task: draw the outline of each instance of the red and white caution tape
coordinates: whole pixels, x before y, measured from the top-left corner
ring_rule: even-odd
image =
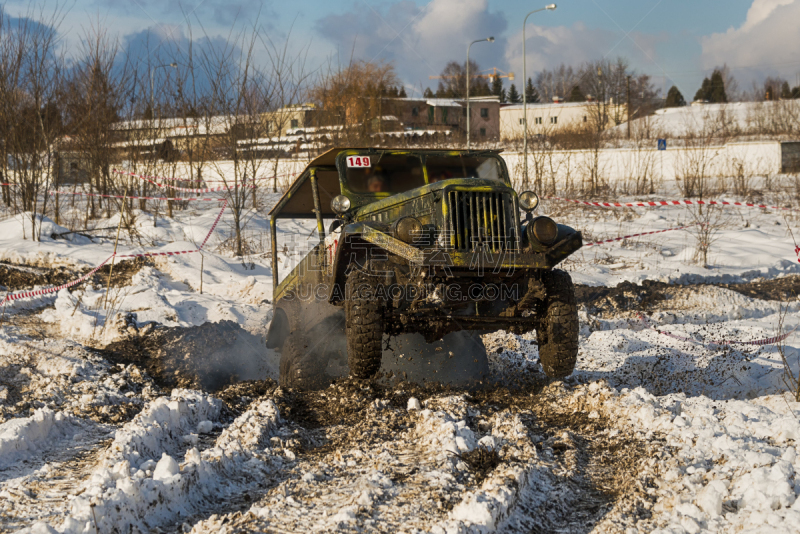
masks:
[[[257,186],[250,184],[228,184],[230,185],[214,188],[185,188],[176,186],[169,184],[163,184],[150,179],[149,177],[128,172],[122,172],[115,169],[113,171],[115,174],[132,176],[148,182],[162,189],[167,188],[185,192],[196,193],[204,193],[229,191],[238,187],[247,188],[254,188]]]
[[[172,256],[198,252],[203,249],[218,224],[227,205],[227,200],[223,200],[224,204],[213,224],[210,230],[199,247],[193,250],[177,251],[157,252],[122,255],[116,255],[120,258],[135,258],[140,257],[163,256]]]
[[[157,256],[171,256],[191,253],[200,252],[207,243],[219,222],[227,206],[227,200],[223,200],[224,203],[210,230],[199,247],[193,250],[169,252],[157,252],[121,255],[113,254],[90,272],[75,280],[62,285],[33,291],[14,294],[7,294],[0,304],[0,306],[4,306],[7,301],[12,302],[20,299],[43,295],[59,291],[62,289],[71,287],[84,281],[95,273],[113,258],[131,258]]]
[[[71,287],[84,281],[95,273],[114,257],[114,255],[110,256],[90,272],[77,279],[62,285],[26,292],[14,294],[7,294],[0,305],[0,306],[4,306],[7,301],[13,301],[25,298],[42,295],[59,291],[62,289]]]
[[[227,206],[228,200],[227,202],[227,198],[224,203],[209,232],[201,244],[198,250],[202,250],[218,224],[224,211]]]
[[[198,181],[198,179],[192,178],[164,177],[144,175],[136,175],[130,172],[130,175],[148,179],[160,182],[189,182]],[[273,176],[258,177],[244,181],[243,183],[270,180],[278,177],[291,176],[295,176],[300,173],[284,173]],[[204,179],[201,180],[206,183],[219,183],[230,184],[229,181],[222,179]]]
[[[756,208],[773,209],[791,211],[798,211],[798,208],[783,207],[739,202],[690,200],[652,201],[626,203],[608,202],[595,202],[555,197],[543,197],[545,199],[599,207],[649,207],[666,206],[689,205],[717,205]]]
[[[178,201],[204,201],[221,202],[225,199],[215,198],[210,198],[200,197],[196,198],[182,197],[161,197],[139,196],[108,195],[93,193],[75,192],[47,191],[51,195],[73,195],[99,197],[135,200],[155,200]]]
[[[628,235],[611,239],[604,240],[590,243],[583,245],[586,247],[599,245],[613,242],[620,241],[627,239],[641,236],[650,235],[685,229],[693,227],[698,225],[698,224],[702,225],[704,223],[695,224],[677,227],[656,231],[647,232]]]
[[[699,341],[693,338],[677,335],[658,329],[656,323],[642,314],[639,314],[639,318],[645,326],[661,334],[674,339],[698,344],[713,345],[750,345],[761,346],[775,344],[780,342],[786,339],[796,331],[800,326],[795,328],[788,332],[779,336],[750,341],[721,340]]]

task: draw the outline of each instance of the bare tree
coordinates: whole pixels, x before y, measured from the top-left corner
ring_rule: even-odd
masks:
[[[459,98],[466,98],[466,62],[462,63],[455,61],[449,61],[439,75],[440,79],[436,93],[436,97]],[[477,76],[480,74],[480,66],[474,60],[470,60],[469,70],[470,72],[470,96],[487,96],[491,94],[491,89],[486,78]]]
[[[99,24],[87,31],[82,41],[82,54],[65,85],[66,89],[64,101],[65,131],[69,139],[61,147],[77,155],[87,164],[89,185],[102,194],[108,194],[114,190],[114,178],[110,173],[113,145],[117,140],[113,126],[119,119],[124,84],[127,80],[127,72],[124,65],[121,69],[115,69],[119,43],[111,40]],[[94,212],[94,197],[90,197],[89,202]],[[104,198],[97,197],[98,205]]]
[[[40,238],[41,226],[37,233],[36,226],[39,210],[44,214],[47,206],[47,195],[40,208],[38,203],[39,195],[48,190],[53,162],[52,157],[54,147],[63,127],[61,112],[61,80],[64,73],[64,60],[58,37],[58,28],[63,18],[63,12],[58,6],[49,14],[42,7],[37,13],[32,6],[27,17],[18,18],[14,24],[3,14],[4,35],[11,43],[3,46],[13,55],[4,70],[9,69],[14,85],[5,87],[4,94],[10,97],[10,102],[4,104],[4,117],[10,120],[5,130],[5,149],[12,163],[12,169],[21,194],[22,210],[29,213],[33,239]],[[35,18],[42,22],[32,22]]]
[[[328,70],[321,74],[310,89],[310,97],[320,108],[320,126],[342,125],[343,129],[330,132],[335,141],[353,146],[371,140],[372,124],[376,118],[379,130],[384,96],[382,88],[397,85],[398,80],[393,64],[379,62],[351,61],[347,65],[341,66],[330,64]]]
[[[570,93],[575,85],[579,84],[580,80],[580,74],[574,71],[573,67],[563,64],[552,70],[544,69],[536,75],[535,82],[536,89],[543,103],[552,102],[553,97],[557,97],[566,98]]]
[[[306,49],[293,56],[290,52],[290,36],[281,44],[273,41],[265,31],[266,39],[261,37],[267,56],[268,64],[263,86],[264,97],[267,107],[267,113],[263,114],[263,133],[271,138],[274,134],[277,142],[273,145],[274,149],[267,152],[271,159],[270,165],[273,178],[272,193],[278,192],[279,165],[281,157],[285,154],[279,140],[295,119],[291,108],[301,103],[308,91],[309,74],[306,70]],[[319,120],[314,125],[319,126]]]
[[[254,193],[252,184],[263,163],[256,152],[241,149],[241,141],[261,137],[263,133],[263,124],[261,116],[264,111],[264,78],[255,63],[258,21],[255,21],[251,31],[244,30],[220,47],[205,50],[200,63],[210,84],[209,107],[206,111],[214,113],[215,147],[226,159],[211,162],[225,188],[225,196],[233,216],[234,234],[233,250],[237,256],[245,255],[247,247],[243,237],[243,230],[248,220],[247,203]],[[208,116],[204,119],[211,125],[212,118]]]

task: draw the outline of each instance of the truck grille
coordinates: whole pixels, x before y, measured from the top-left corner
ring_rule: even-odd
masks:
[[[471,251],[482,249],[494,252],[500,252],[516,248],[517,235],[511,195],[498,192],[449,191],[447,195],[448,207],[447,221],[451,248],[458,250]]]

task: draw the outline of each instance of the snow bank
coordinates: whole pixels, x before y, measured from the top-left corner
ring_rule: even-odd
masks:
[[[702,396],[688,398],[682,394],[657,397],[640,388],[625,390],[615,399],[616,392],[597,387],[594,395],[608,395],[606,407],[611,414],[629,421],[633,428],[647,438],[657,433],[666,438],[666,446],[675,448],[670,461],[656,481],[661,497],[654,508],[659,533],[714,531],[760,532],[768,524],[771,532],[796,532],[800,521],[800,480],[797,476],[800,466],[797,445],[800,441],[800,404],[776,397],[769,407],[741,400],[718,401]]]
[[[106,461],[94,472],[85,490],[71,502],[71,516],[66,519],[61,528],[64,533],[92,534],[97,530],[102,532],[131,530],[148,531],[158,527],[174,525],[209,504],[218,505],[222,496],[244,492],[268,476],[272,463],[271,455],[260,452],[281,422],[277,406],[270,400],[264,400],[250,408],[223,431],[209,450],[200,451],[194,447],[186,450],[183,461],[178,461],[180,450],[177,443],[196,443],[196,431],[210,419],[218,420],[221,402],[199,393],[175,390],[171,399],[159,399],[118,432]]]
[[[528,436],[527,429],[516,413],[500,412],[491,418],[492,434],[481,439],[481,445],[488,448],[507,449],[506,454],[520,461],[510,463],[504,462],[486,479],[478,490],[468,492],[459,504],[455,506],[445,521],[434,527],[431,531],[437,534],[487,533],[503,530],[503,523],[511,516],[523,495],[527,506],[533,508],[545,500],[552,485],[547,472],[542,466],[535,448]]]
[[[53,441],[72,437],[77,430],[77,423],[73,418],[60,412],[56,412],[48,408],[40,408],[30,417],[12,419],[0,424],[0,469],[20,460],[30,455],[34,455],[51,446]]]
[[[471,451],[477,446],[477,440],[473,432],[467,424],[467,406],[463,397],[453,396],[425,401],[426,409],[419,411],[416,430],[422,445],[437,453],[437,460],[457,459],[459,454]]]

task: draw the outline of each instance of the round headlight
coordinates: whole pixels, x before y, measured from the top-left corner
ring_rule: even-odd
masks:
[[[558,226],[553,220],[548,217],[541,216],[536,218],[528,227],[529,239],[533,238],[540,243],[548,246],[554,244],[557,238],[558,232]]]
[[[349,210],[351,206],[351,202],[349,198],[343,195],[339,195],[332,199],[331,206],[332,210],[336,213],[341,215]]]
[[[407,243],[412,243],[420,239],[422,232],[422,225],[415,217],[404,217],[397,221],[394,226],[394,233],[395,237]]]
[[[525,191],[519,195],[519,201],[520,207],[524,210],[528,212],[535,210],[539,203],[539,198],[537,194],[531,191]]]

